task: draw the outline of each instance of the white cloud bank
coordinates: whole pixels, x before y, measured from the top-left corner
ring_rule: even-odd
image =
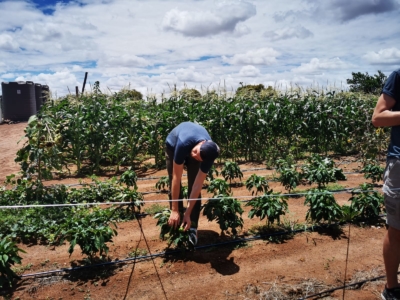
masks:
[[[272,41],[284,40],[293,38],[304,39],[311,37],[313,37],[313,33],[311,31],[300,25],[301,26],[291,27],[287,27],[283,28],[273,31],[268,31],[264,32],[263,36],[270,39]]]
[[[172,9],[166,13],[162,23],[162,28],[166,31],[171,31],[192,37],[202,37],[215,35],[226,32],[241,35],[248,33],[249,31],[247,27],[239,26],[239,22],[242,22],[256,15],[256,8],[253,4],[246,2],[227,2],[223,1],[217,5],[217,9],[210,11],[181,11],[177,9]]]
[[[243,82],[249,84],[279,85],[345,82],[352,72],[367,72],[374,75],[379,69],[387,75],[400,65],[400,36],[398,32],[399,0],[328,0],[324,1],[296,0],[267,1],[263,0],[108,0],[104,1],[86,0],[66,0],[52,6],[44,13],[35,3],[44,3],[40,0],[0,0],[0,79],[6,81],[24,80],[47,84],[58,96],[74,91],[76,85],[81,87],[85,72],[89,72],[88,84],[99,80],[104,91],[108,88],[115,91],[127,85],[144,93],[158,94],[170,91],[172,86],[182,87],[210,88],[224,86],[233,91]]]
[[[224,61],[230,64],[237,65],[246,65],[250,64],[255,65],[271,65],[277,62],[277,57],[281,54],[272,48],[262,48],[255,50],[250,50],[245,53],[239,53],[234,55],[230,58],[223,56],[223,61]]]
[[[303,63],[298,67],[291,70],[295,73],[296,73],[312,75],[321,75],[328,71],[332,70],[343,69],[346,67],[346,63],[341,60],[340,58],[336,57],[335,58],[329,59],[324,59],[312,58],[310,62],[308,63]]]
[[[400,64],[400,49],[393,47],[392,48],[382,49],[376,52],[374,51],[369,52],[363,56],[369,63],[374,64]]]

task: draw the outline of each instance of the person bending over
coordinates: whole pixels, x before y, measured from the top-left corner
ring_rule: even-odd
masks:
[[[195,123],[189,122],[183,122],[174,128],[169,134],[166,139],[165,144],[166,164],[170,182],[170,187],[169,194],[171,214],[168,222],[169,226],[176,228],[182,226],[185,231],[190,230],[189,235],[189,240],[193,245],[197,245],[197,231],[198,223],[201,207],[201,190],[205,179],[215,160],[218,156],[220,152],[218,145],[212,140],[205,128]],[[185,163],[186,164],[188,183],[188,192],[189,200],[185,213],[182,200],[174,201],[183,198],[181,190],[181,180]],[[183,220],[180,220],[180,213],[184,212]]]

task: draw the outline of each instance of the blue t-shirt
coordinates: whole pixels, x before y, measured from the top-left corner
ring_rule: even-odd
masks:
[[[381,92],[393,98],[396,102],[391,111],[400,111],[400,68],[391,74],[388,78]],[[391,127],[391,137],[387,155],[388,158],[400,158],[400,125]]]
[[[191,151],[199,142],[203,141],[212,140],[205,128],[197,124],[190,122],[183,122],[174,128],[166,138],[166,143],[167,147],[174,149],[174,162],[179,165],[184,163],[187,157],[190,156]],[[212,166],[213,161],[202,161],[200,166],[201,172],[208,173]]]

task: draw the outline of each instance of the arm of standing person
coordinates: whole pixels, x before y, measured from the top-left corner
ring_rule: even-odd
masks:
[[[180,192],[180,184],[183,172],[183,164],[179,165],[174,161],[173,162],[173,167],[171,189],[171,200],[176,200],[179,198]],[[180,225],[179,205],[178,201],[172,201],[172,209],[170,217],[168,221],[169,226],[176,228]]]
[[[386,94],[382,93],[377,102],[372,118],[372,122],[375,127],[389,127],[396,126],[400,125],[400,111],[390,111],[394,106],[396,102],[394,98]]]
[[[202,187],[205,179],[206,179],[207,173],[205,173],[200,170],[199,170],[196,176],[194,183],[192,187],[191,194],[189,195],[189,199],[194,199],[188,201],[188,205],[182,221],[182,226],[184,226],[184,230],[186,231],[190,229],[191,225],[191,221],[190,216],[193,209],[201,192]]]

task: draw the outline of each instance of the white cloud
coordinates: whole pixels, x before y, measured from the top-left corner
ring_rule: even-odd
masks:
[[[79,86],[80,89],[82,84],[78,82],[74,74],[69,71],[65,69],[65,70],[53,73],[54,74],[42,73],[35,75],[27,74],[17,77],[14,81],[32,81],[36,83],[45,84],[49,86],[53,96],[61,96],[57,91],[65,91],[69,89],[71,93],[75,94],[75,86]]]
[[[286,27],[273,31],[267,31],[262,35],[267,38],[268,38],[272,41],[284,40],[293,38],[304,39],[308,38],[313,36],[313,33],[304,27],[302,26],[298,26],[294,27]]]
[[[68,0],[49,8],[54,12],[44,14],[35,4],[42,0],[0,0],[0,78],[7,81],[26,80],[48,84],[57,95],[68,94],[67,85],[73,93],[75,85],[81,87],[85,71],[89,73],[88,82],[100,81],[102,87],[117,90],[129,84],[134,88],[143,92],[160,94],[176,84],[178,90],[186,84],[191,87],[223,87],[232,91],[242,82],[269,84],[288,82],[293,84],[308,85],[315,83],[340,82],[351,76],[351,72],[358,71],[374,73],[378,68],[388,75],[394,68],[400,66],[397,57],[400,41],[398,30],[398,8],[388,9],[394,0],[365,0],[365,6],[369,9],[363,10],[363,0],[328,0],[324,1],[294,0],[267,1],[263,0],[186,0],[101,0]],[[382,7],[375,5],[371,2],[381,3]]]
[[[120,56],[105,55],[101,58],[99,59],[98,64],[99,68],[106,67],[122,67],[126,68],[139,67],[144,67],[149,65],[150,63],[145,59],[132,54],[124,54]]]
[[[365,59],[370,63],[373,64],[400,64],[400,50],[394,47],[392,48],[382,49],[377,52],[372,51],[367,53],[362,57]]]
[[[280,55],[278,51],[277,51],[272,48],[263,48],[255,50],[250,50],[245,53],[235,54],[233,57],[229,58],[225,56],[223,58],[224,61],[231,64],[238,65],[270,65],[276,63],[276,57]]]
[[[330,59],[324,59],[312,58],[310,62],[308,63],[302,63],[299,67],[292,69],[293,72],[298,73],[313,75],[321,75],[325,72],[330,70],[341,69],[345,67],[346,67],[346,63],[345,63],[337,57]]]
[[[249,77],[255,77],[259,76],[261,72],[260,71],[259,69],[251,65],[247,65],[249,66],[243,66],[240,71],[239,74],[240,76]]]
[[[19,45],[10,35],[6,34],[0,34],[0,50],[11,51],[15,51],[19,49]]]
[[[256,15],[256,8],[253,4],[243,1],[227,2],[223,1],[217,5],[216,9],[212,11],[182,11],[175,8],[166,13],[162,22],[162,26],[163,30],[176,32],[186,36],[201,37],[219,34],[223,32],[228,32],[238,34],[243,34],[248,33],[248,29],[241,27],[237,28],[238,23],[245,21],[255,15]]]

